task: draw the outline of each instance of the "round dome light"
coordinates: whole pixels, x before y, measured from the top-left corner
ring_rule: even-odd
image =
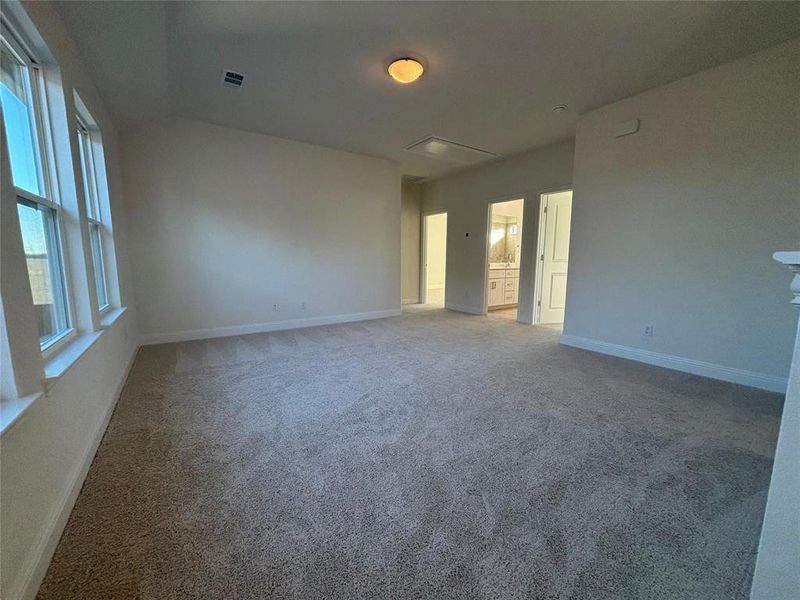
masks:
[[[422,64],[417,60],[410,58],[399,58],[391,63],[387,69],[390,76],[396,81],[403,84],[411,83],[417,80],[423,73],[424,69]]]

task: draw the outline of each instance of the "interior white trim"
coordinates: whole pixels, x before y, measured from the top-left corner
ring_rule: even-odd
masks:
[[[418,304],[419,302],[418,298],[405,298],[401,300],[401,304],[404,305],[414,304]]]
[[[788,380],[780,377],[725,366],[698,360],[664,354],[637,348],[609,343],[584,337],[563,334],[560,338],[560,342],[565,345],[666,368],[724,381],[785,394]]]
[[[9,591],[9,598],[18,598],[22,600],[33,600],[36,596],[56,548],[81,489],[125,384],[139,347],[134,347],[122,376],[114,392],[114,399],[102,417],[94,433],[91,444],[87,448],[81,460],[76,466],[70,478],[72,483],[65,491],[60,501],[49,517],[38,542],[28,557],[21,570],[23,576],[18,596]]]
[[[102,328],[106,329],[112,326],[127,310],[127,306],[116,307],[109,305],[103,314],[100,319],[100,324]]]
[[[285,320],[271,322],[231,326],[159,333],[142,334],[139,341],[141,345],[148,345],[232,336],[303,328],[316,326],[400,316],[402,311],[398,308],[385,310],[348,314]]]

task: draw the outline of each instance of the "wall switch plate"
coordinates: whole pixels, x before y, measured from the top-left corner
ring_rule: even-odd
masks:
[[[645,324],[642,328],[642,336],[647,337],[652,337],[653,335],[653,325],[649,324]]]
[[[301,309],[302,310],[306,310],[306,303],[305,301],[300,303],[302,304],[300,305]]]
[[[273,311],[276,312],[279,310],[279,304],[275,303],[274,305],[273,303]]]

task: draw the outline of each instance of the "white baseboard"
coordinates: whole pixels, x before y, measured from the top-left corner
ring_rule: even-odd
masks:
[[[584,337],[563,334],[560,338],[560,342],[565,345],[666,368],[729,382],[780,393],[786,393],[787,379],[771,375],[734,368],[698,360],[664,354],[637,348],[609,343]]]
[[[403,313],[399,308],[377,311],[287,320],[253,324],[158,333],[142,334],[139,341],[141,345],[148,345],[242,335],[303,328],[317,326],[376,319],[399,316]]]
[[[139,347],[134,347],[121,378],[115,390],[113,399],[95,430],[91,443],[70,476],[71,483],[50,515],[38,541],[21,571],[24,575],[18,598],[22,600],[33,600],[36,596],[84,482],[127,379]]]
[[[478,310],[472,307],[465,306],[449,302],[444,305],[446,309],[469,314],[479,315],[483,315],[485,314],[482,310]]]
[[[419,303],[419,299],[417,298],[406,298],[401,300],[401,305],[417,304]]]

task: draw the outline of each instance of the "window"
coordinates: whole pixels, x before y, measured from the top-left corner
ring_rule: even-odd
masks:
[[[47,132],[45,127],[42,76],[35,63],[9,31],[4,26],[0,38],[0,62],[2,66],[0,93],[12,179],[17,197],[18,211],[32,294],[38,321],[40,344],[43,350],[48,348],[71,332],[67,292],[60,229],[60,205],[54,201],[47,160],[44,151]]]
[[[30,70],[3,38],[1,58],[2,68],[2,83],[0,90],[8,143],[9,158],[14,185],[35,195],[44,196],[42,170],[33,103],[33,94]]]
[[[37,316],[40,340],[43,344],[68,328],[67,308],[63,278],[60,268],[62,263],[59,251],[56,211],[48,206],[23,198],[18,198],[18,209],[25,253],[33,300]]]
[[[89,230],[93,268],[95,273],[95,281],[98,306],[101,311],[109,306],[106,286],[103,257],[102,252],[101,225],[90,221]]]
[[[100,187],[98,180],[98,162],[94,147],[97,130],[91,131],[88,125],[89,119],[78,114],[78,138],[82,176],[92,262],[95,279],[96,294],[99,311],[105,311],[109,306],[106,278],[106,271],[103,251],[105,228],[101,216]],[[76,105],[82,106],[82,102],[76,101]]]

